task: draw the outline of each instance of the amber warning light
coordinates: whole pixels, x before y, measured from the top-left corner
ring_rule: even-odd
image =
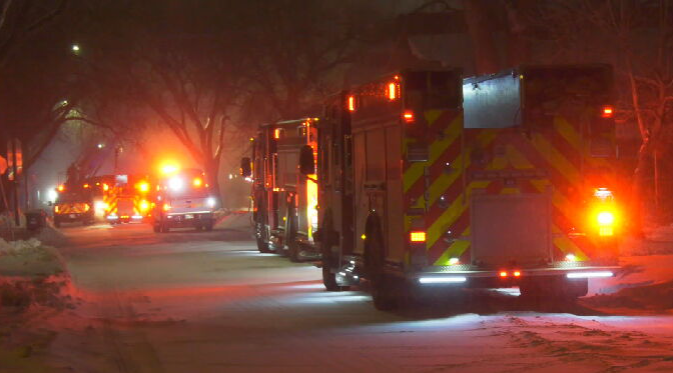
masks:
[[[348,96],[347,100],[347,104],[348,110],[352,112],[355,111],[356,107],[355,100],[355,96],[351,95],[352,96]]]

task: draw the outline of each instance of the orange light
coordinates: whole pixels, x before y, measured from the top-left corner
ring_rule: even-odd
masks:
[[[426,240],[426,232],[422,231],[414,231],[410,232],[410,241],[413,242],[425,242]]]
[[[65,186],[62,184],[58,186],[57,189],[59,192],[63,192],[65,190]]]
[[[104,191],[108,191],[109,189],[109,185],[105,183],[103,185],[103,189]]]
[[[392,82],[388,84],[387,89],[387,96],[390,101],[396,100],[398,97],[398,90],[399,86],[396,82]]]
[[[394,78],[395,80],[399,80],[400,79],[399,75],[395,75]]]
[[[403,113],[403,120],[404,118],[405,122],[410,123],[414,121],[414,114],[412,111],[408,110]]]
[[[614,222],[615,218],[613,213],[608,211],[603,211],[597,214],[597,222],[599,226],[611,226]]]
[[[514,271],[513,273],[514,277],[519,277],[521,276],[521,272],[519,271]]]
[[[150,187],[149,183],[145,182],[142,182],[138,184],[137,187],[141,192],[148,192],[150,188]]]
[[[57,213],[59,212],[59,207],[57,204],[54,208],[54,212]]]
[[[194,188],[195,187],[201,187],[203,184],[203,182],[201,178],[195,178],[193,181]]]
[[[351,95],[352,96],[348,96],[347,101],[348,110],[352,112],[356,110],[355,100],[355,96]]]
[[[274,130],[274,139],[280,139],[282,130],[278,128]]]
[[[503,278],[508,276],[508,273],[505,271],[501,271],[499,274],[500,277],[504,277]]]
[[[170,204],[166,203],[164,203],[163,208],[164,211],[169,211],[171,208]]]
[[[88,204],[85,204],[84,207],[84,211],[86,212],[90,210],[91,208],[92,207]]]
[[[161,172],[164,174],[172,174],[178,171],[179,170],[179,166],[175,164],[171,163],[167,163],[161,166]]]
[[[599,236],[605,237],[614,235],[614,231],[613,227],[609,226],[605,227],[599,227]]]
[[[83,188],[87,189],[85,188],[89,188],[89,184],[87,184],[89,183],[85,184],[84,183]]]
[[[148,210],[150,206],[148,201],[144,200],[143,199],[140,203],[140,208],[143,212],[144,211]]]
[[[614,113],[614,111],[613,107],[608,105],[609,106],[604,106],[601,113],[601,117],[604,118],[612,118]]]

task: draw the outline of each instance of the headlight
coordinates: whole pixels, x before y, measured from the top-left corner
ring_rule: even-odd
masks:
[[[217,202],[215,198],[213,197],[209,197],[208,199],[207,197],[206,203],[208,207],[213,208],[215,207]]]
[[[98,210],[106,210],[108,209],[108,205],[106,202],[100,201],[95,201],[94,204],[95,209]]]

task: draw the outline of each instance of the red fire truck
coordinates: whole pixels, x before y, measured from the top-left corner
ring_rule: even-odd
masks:
[[[355,283],[362,277],[369,281],[375,307],[391,310],[420,287],[455,286],[478,287],[519,286],[523,295],[573,298],[587,294],[587,278],[612,276],[617,264],[617,245],[622,226],[614,167],[616,154],[611,102],[612,74],[609,66],[573,66],[523,67],[493,75],[462,80],[459,70],[425,71],[403,71],[354,88],[329,105],[320,121],[318,142],[319,226],[318,239],[323,258],[323,275],[326,288],[333,291]],[[304,173],[315,173],[310,157],[301,157],[300,168]]]
[[[317,208],[318,198],[318,180],[314,172],[309,171],[302,173],[298,167],[301,157],[308,157],[311,163],[315,163],[317,146],[317,118],[304,118],[297,120],[285,121],[261,126],[258,135],[253,141],[253,162],[255,166],[253,192],[255,234],[260,252],[276,251],[281,254],[287,253],[290,259],[295,262],[308,258],[315,258],[315,255],[305,255],[304,249],[315,247],[313,233],[317,230],[318,216]],[[242,175],[248,177],[253,176],[250,158],[244,158],[242,166]]]

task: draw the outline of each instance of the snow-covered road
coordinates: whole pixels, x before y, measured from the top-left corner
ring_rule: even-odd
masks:
[[[246,231],[222,228],[213,232],[177,232],[157,235],[146,225],[98,226],[63,229],[70,243],[61,248],[82,301],[76,309],[42,322],[57,333],[45,357],[53,372],[437,372],[673,372],[673,319],[670,315],[626,316],[618,311],[594,310],[583,305],[524,304],[511,292],[475,292],[453,301],[439,300],[415,309],[392,314],[375,311],[367,294],[357,291],[326,293],[319,282],[320,270],[308,264],[291,264],[287,259],[257,253]]]

